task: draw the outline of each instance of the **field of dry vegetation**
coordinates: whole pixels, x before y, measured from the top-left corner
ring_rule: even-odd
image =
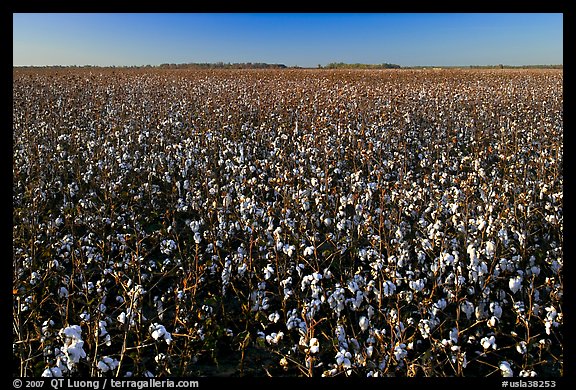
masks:
[[[555,377],[563,373],[563,70],[321,70],[13,69],[13,376],[498,376]]]

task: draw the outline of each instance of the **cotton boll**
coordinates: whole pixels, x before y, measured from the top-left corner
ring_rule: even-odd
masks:
[[[509,287],[512,292],[512,293],[516,293],[521,287],[523,277],[519,275],[516,276],[509,279]]]
[[[489,336],[491,337],[483,337],[480,341],[480,342],[482,346],[485,350],[490,348],[491,347],[494,349],[496,349],[495,337],[493,336]]]
[[[489,241],[487,242],[486,243],[485,250],[486,252],[486,256],[489,258],[493,258],[495,253],[495,245],[493,242]]]
[[[499,364],[499,368],[503,377],[513,377],[514,375],[510,365],[507,361],[503,361]]]
[[[163,338],[167,344],[170,344],[172,340],[171,333],[169,333],[163,325],[156,323],[154,323],[150,325],[149,330],[151,334],[152,337],[156,340]]]
[[[311,354],[316,354],[318,353],[320,349],[320,345],[318,339],[316,338],[311,338],[310,341],[310,346],[309,350]]]
[[[106,356],[107,357],[104,357],[98,362],[97,367],[100,371],[105,372],[112,371],[116,369],[118,367],[119,363],[117,360]]]
[[[312,256],[314,253],[314,247],[310,246],[309,246],[305,248],[303,254],[305,257],[310,256]]]
[[[527,353],[527,344],[525,341],[521,341],[517,344],[516,345],[516,349],[518,352],[519,353],[523,355]]]
[[[41,375],[41,377],[63,377],[63,373],[61,369],[57,367],[54,367],[50,368],[46,368]]]

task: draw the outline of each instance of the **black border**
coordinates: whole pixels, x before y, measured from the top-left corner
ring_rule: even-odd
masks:
[[[567,6],[575,4],[574,0],[544,0],[538,1],[506,0],[490,0],[478,1],[466,0],[454,1],[388,0],[321,4],[308,1],[304,2],[286,1],[281,2],[215,1],[208,0],[191,2],[187,1],[140,2],[121,0],[104,0],[93,2],[82,1],[42,0],[20,1],[10,0],[3,25],[13,28],[12,13],[28,13],[32,12],[45,13],[57,12],[68,13],[74,12],[91,13],[95,12],[142,13],[180,13],[185,12],[246,13],[283,12],[297,13],[314,12],[325,13],[344,12],[360,13],[397,12],[416,13],[468,13],[472,12],[489,13],[564,13],[564,41],[570,36],[574,14]],[[412,387],[430,385],[461,387],[471,385],[487,386],[485,388],[502,388],[503,378],[385,378],[381,380],[377,378],[348,378],[344,377],[332,378],[201,378],[186,378],[198,380],[201,387],[226,385],[245,386],[243,385],[266,386],[280,382],[287,385],[321,386],[348,385],[373,386]],[[564,366],[564,378],[533,378],[540,380],[556,380],[556,388],[565,388],[573,375],[575,366],[571,346],[573,342],[570,337],[565,337]],[[573,289],[569,279],[572,259],[568,250],[571,246],[565,246],[565,289],[564,302],[568,299],[569,305],[564,304],[563,308],[571,308]],[[12,142],[5,142],[6,153],[1,153],[7,168],[1,172],[11,176],[7,166],[12,160]],[[565,334],[569,335],[570,326],[574,323],[573,314],[570,309],[564,312],[564,321]],[[564,125],[569,130],[564,133],[565,146],[572,145],[569,141],[574,131],[564,115]],[[564,85],[569,84],[572,79],[570,72],[570,65],[565,64]],[[570,165],[564,163],[564,183],[570,183]],[[564,209],[570,216],[572,208],[571,203],[572,197],[568,196],[564,202]],[[12,299],[2,299],[3,305],[9,310],[8,317],[12,319],[12,312],[8,303]],[[12,348],[11,338],[4,337],[6,353]],[[564,100],[570,102],[570,88],[564,88]],[[8,210],[13,210],[11,201],[6,209],[5,221],[9,221]],[[12,107],[12,95],[7,95],[9,102],[5,102],[5,107]],[[7,222],[6,227],[7,233],[11,236],[12,224]],[[7,291],[12,282],[7,280],[5,284]],[[11,273],[4,272],[6,279],[11,278]],[[46,381],[44,388],[48,388],[50,382]],[[11,385],[14,378],[8,375]],[[517,383],[520,378],[510,378]],[[10,69],[10,78],[12,82],[12,69]],[[568,227],[568,235],[573,231]],[[6,86],[5,91],[12,90]],[[571,218],[564,219],[570,222]],[[571,188],[568,184],[565,188]]]
[[[386,0],[330,2],[298,1],[255,1],[229,0],[211,1],[207,0],[199,1],[167,1],[155,2],[120,0],[103,0],[91,2],[87,1],[39,0],[20,1],[12,0],[11,4],[12,12],[150,12],[158,13],[167,12],[213,12],[217,13],[228,12],[234,13],[291,12],[299,13],[308,12],[357,12],[361,13],[390,12],[425,13],[449,12],[483,12],[498,13],[521,12],[563,12],[570,0],[543,0],[539,1],[505,0],[462,0],[458,1],[428,0]]]

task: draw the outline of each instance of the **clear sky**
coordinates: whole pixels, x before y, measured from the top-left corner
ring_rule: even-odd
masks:
[[[563,13],[352,13],[267,13],[220,13],[216,14],[204,13],[172,14],[166,13],[105,14],[89,13],[14,13],[13,18],[13,65],[94,65],[98,66],[157,65],[165,63],[216,62],[255,62],[280,63],[290,66],[314,67],[334,62],[379,64],[384,62],[407,66],[430,65],[446,66],[457,65],[516,65],[563,64]]]

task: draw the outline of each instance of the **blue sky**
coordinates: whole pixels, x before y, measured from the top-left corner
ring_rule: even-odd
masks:
[[[133,14],[15,13],[13,17],[13,65],[84,65],[115,66],[200,62],[256,62],[281,63],[290,66],[314,67],[332,62],[365,63],[393,63],[405,66],[432,65],[444,66],[457,65],[492,65],[563,64],[563,13],[463,13],[424,13],[392,14],[362,13],[355,14],[333,13],[220,14],[199,13],[183,14],[146,13]]]

